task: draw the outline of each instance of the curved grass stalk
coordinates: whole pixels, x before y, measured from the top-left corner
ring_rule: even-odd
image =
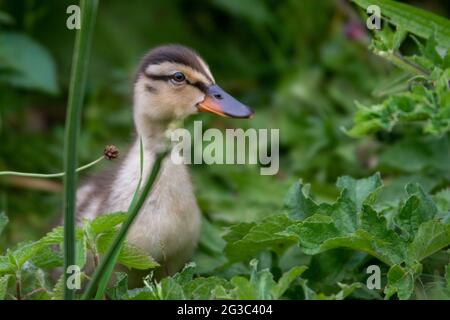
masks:
[[[21,172],[13,171],[0,171],[0,176],[18,176],[23,177],[44,178],[54,178],[61,177],[65,176],[65,172],[56,173],[52,174],[30,173]],[[75,172],[78,173],[91,167],[92,167],[100,162],[106,158],[102,155],[101,157],[83,166],[76,169]]]

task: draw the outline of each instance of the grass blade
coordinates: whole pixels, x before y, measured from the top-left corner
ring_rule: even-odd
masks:
[[[80,0],[81,12],[81,29],[77,31],[76,35],[72,65],[66,121],[66,125],[64,155],[64,170],[65,174],[64,179],[64,280],[67,285],[69,275],[66,271],[69,266],[76,264],[75,253],[75,213],[77,176],[76,172],[77,164],[77,140],[81,119],[81,114],[88,69],[88,65],[96,14],[98,5],[98,0]],[[68,300],[74,299],[75,295],[75,289],[69,289],[65,284],[64,289],[64,298]]]
[[[134,204],[130,206],[127,218],[122,225],[117,235],[100,264],[96,269],[92,278],[82,298],[84,300],[91,299],[96,291],[95,298],[100,299],[103,295],[109,280],[128,231],[144,203],[157,177],[161,167],[162,161],[169,151],[162,152],[157,153],[151,172],[143,188]]]

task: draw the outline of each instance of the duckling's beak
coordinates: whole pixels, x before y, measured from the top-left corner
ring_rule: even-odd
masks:
[[[207,93],[205,99],[201,102],[197,104],[198,112],[208,112],[220,115],[225,117],[240,118],[249,118],[253,115],[253,111],[248,107],[237,100],[226,92],[221,88],[215,84],[208,87]]]

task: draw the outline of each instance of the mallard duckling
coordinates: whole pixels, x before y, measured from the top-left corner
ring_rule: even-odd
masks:
[[[249,118],[252,114],[251,109],[236,100],[224,91],[216,84],[208,66],[202,58],[192,49],[179,45],[164,45],[151,50],[142,60],[136,72],[133,90],[133,108],[134,122],[137,135],[136,139],[120,163],[114,168],[95,175],[79,188],[77,195],[77,211],[79,216],[86,218],[94,218],[100,214],[127,211],[134,193],[140,174],[139,158],[140,154],[139,136],[142,138],[144,149],[144,164],[143,181],[147,177],[154,161],[156,152],[164,143],[167,129],[172,122],[200,112],[209,112],[223,116],[242,118]],[[172,274],[181,269],[192,256],[200,236],[201,217],[194,193],[189,173],[185,165],[174,164],[168,156],[164,161],[157,181],[129,232],[127,240],[147,252],[162,265],[168,274]]]

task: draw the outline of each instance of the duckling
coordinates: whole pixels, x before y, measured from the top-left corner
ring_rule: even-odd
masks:
[[[165,144],[166,132],[173,121],[180,120],[199,112],[208,112],[227,117],[248,118],[253,114],[252,110],[232,97],[217,85],[207,64],[194,50],[180,45],[165,45],[153,49],[143,57],[135,75],[133,90],[133,115],[136,134],[136,138],[129,150],[117,166],[96,175],[86,181],[77,191],[77,216],[91,219],[103,213],[126,212],[132,199],[140,174],[140,148],[139,137],[143,140],[144,159],[143,182],[149,174],[157,152]],[[146,200],[138,216],[129,231],[127,241],[143,249],[164,267],[165,273],[172,274],[178,271],[191,259],[199,239],[201,227],[201,215],[195,196],[189,173],[185,165],[172,163],[170,157],[166,157],[152,191]]]

